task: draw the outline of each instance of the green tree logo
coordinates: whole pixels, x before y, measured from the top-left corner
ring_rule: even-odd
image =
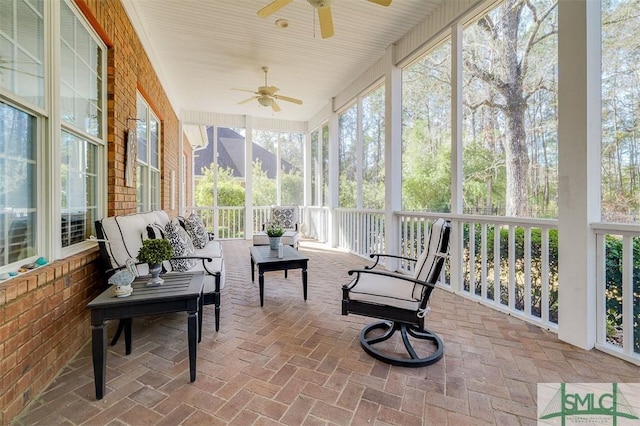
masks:
[[[634,409],[625,396],[620,390],[617,383],[612,383],[611,391],[594,391],[592,386],[585,384],[572,391],[568,391],[566,383],[560,383],[559,388],[549,402],[544,408],[539,418],[541,420],[559,419],[564,426],[568,420],[573,423],[604,424],[611,424],[616,426],[620,418],[634,420],[640,420]]]

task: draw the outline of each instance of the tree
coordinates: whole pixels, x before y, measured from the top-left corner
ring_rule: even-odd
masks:
[[[277,182],[275,179],[271,179],[267,176],[267,172],[263,168],[260,160],[254,160],[252,167],[252,185],[253,189],[252,194],[254,206],[267,206],[276,204]]]
[[[233,172],[230,168],[224,169],[217,165],[218,170],[217,177],[217,206],[241,206],[245,205],[245,191],[240,182],[233,177]],[[203,176],[197,183],[194,191],[196,206],[213,207],[214,169],[213,163],[210,167],[203,167]]]
[[[528,185],[530,161],[528,147],[525,115],[532,97],[536,92],[556,89],[547,87],[549,77],[555,73],[555,60],[544,59],[550,42],[554,42],[557,33],[556,16],[556,2],[548,0],[529,1],[525,0],[506,0],[502,5],[483,17],[465,33],[463,62],[466,76],[465,102],[470,114],[483,106],[489,109],[481,124],[491,124],[490,128],[504,130],[504,149],[506,168],[506,215],[524,217],[529,216],[529,196]]]

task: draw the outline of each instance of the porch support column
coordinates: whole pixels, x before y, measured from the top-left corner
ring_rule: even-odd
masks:
[[[245,240],[252,240],[253,236],[253,220],[252,173],[253,161],[252,144],[253,146],[252,137],[252,120],[250,116],[246,116],[245,119]]]
[[[316,160],[312,158],[312,149],[311,134],[308,129],[305,132],[303,155],[304,162],[303,171],[304,192],[303,197],[304,217],[300,218],[303,225],[309,223],[309,218],[308,207],[312,205],[313,196],[311,192],[316,190],[312,186],[312,176],[311,172],[312,168],[312,162]]]
[[[402,101],[402,71],[394,64],[394,45],[390,45],[386,50],[383,58],[385,81],[385,252],[389,254],[398,255],[400,251],[398,217],[393,213],[402,209]],[[390,270],[396,270],[398,266],[398,261],[389,261],[385,266]]]
[[[329,228],[327,233],[328,237],[328,243],[330,247],[336,247],[338,242],[338,223],[337,225],[338,216],[336,210],[339,200],[339,146],[339,127],[338,129],[339,119],[338,115],[334,109],[332,100],[331,114],[329,122],[329,127],[328,154],[329,158],[328,173],[328,198],[327,202],[330,210]]]
[[[463,178],[463,141],[462,136],[463,112],[462,89],[463,85],[462,36],[463,28],[460,23],[456,23],[451,29],[451,153],[451,213],[458,215],[463,214],[463,200],[462,196]],[[458,220],[452,220],[452,225],[450,243],[450,258],[454,260],[449,262],[451,270],[450,277],[451,289],[455,292],[462,290],[463,274],[462,262],[455,259],[462,259],[463,243],[462,223]]]
[[[596,238],[589,225],[600,220],[601,204],[600,156],[601,144],[601,54],[600,1],[559,0],[558,9],[558,25],[560,29],[558,37],[558,97],[559,101],[558,116],[559,185],[558,192],[559,216],[558,226],[559,242],[559,322],[558,335],[560,339],[587,350],[594,347],[596,335]]]

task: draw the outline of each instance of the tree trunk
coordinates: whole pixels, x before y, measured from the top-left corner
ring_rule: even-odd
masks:
[[[516,0],[508,0],[505,5],[505,31],[503,56],[505,63],[505,74],[506,90],[502,90],[506,99],[506,107],[505,111],[507,124],[507,129],[505,149],[506,163],[506,216],[524,217],[528,216],[528,201],[527,180],[529,164],[525,128],[525,117],[526,103],[523,97],[522,72],[517,53],[519,16],[522,8],[522,3]]]

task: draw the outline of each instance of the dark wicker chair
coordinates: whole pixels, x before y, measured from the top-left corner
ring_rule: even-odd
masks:
[[[377,359],[390,364],[408,367],[419,367],[429,365],[442,359],[444,344],[438,335],[424,328],[425,315],[428,311],[429,298],[440,276],[445,260],[448,256],[450,229],[450,222],[440,218],[433,223],[425,249],[418,260],[383,254],[371,254],[370,258],[375,258],[375,262],[372,266],[357,270],[349,270],[349,275],[356,274],[355,279],[343,286],[342,315],[355,314],[377,318],[383,320],[368,325],[360,332],[360,341],[363,348],[367,353]],[[387,271],[381,268],[375,269],[382,257],[401,259],[415,263],[414,276]],[[373,346],[392,337],[399,330],[408,355],[389,351],[382,351]],[[417,339],[430,340],[435,346],[435,350],[423,355],[418,355],[409,337]],[[371,333],[380,328],[382,333]]]

